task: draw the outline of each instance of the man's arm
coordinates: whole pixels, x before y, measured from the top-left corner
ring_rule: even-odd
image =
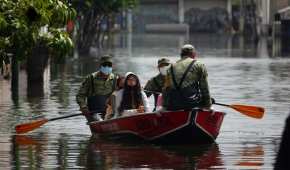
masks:
[[[151,90],[152,92],[154,89],[152,91],[153,83],[152,79],[151,79],[149,80],[148,80],[144,88],[144,91],[147,97],[150,97],[152,94]]]
[[[82,83],[78,92],[76,96],[76,100],[78,104],[80,107],[80,109],[87,108],[87,104],[86,100],[89,94],[88,95],[89,91],[89,88],[90,76],[87,76],[83,82]]]
[[[208,76],[207,70],[205,66],[205,65],[202,64],[201,66],[201,70],[200,74],[201,73],[199,82],[199,86],[201,94],[201,101],[200,103],[201,107],[210,108],[212,104],[210,94],[208,82],[207,78]]]

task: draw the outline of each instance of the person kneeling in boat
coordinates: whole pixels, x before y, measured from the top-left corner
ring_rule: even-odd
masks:
[[[79,104],[82,114],[87,118],[88,122],[105,119],[104,118],[106,111],[106,102],[109,97],[113,92],[113,91],[117,89],[116,83],[118,78],[118,76],[112,73],[112,57],[108,55],[106,55],[100,58],[100,67],[99,71],[93,73],[87,76],[82,83],[80,88],[76,96],[77,103]]]
[[[168,110],[178,110],[191,109],[195,107],[210,109],[211,105],[212,105],[207,78],[208,74],[205,65],[200,62],[196,60],[196,50],[191,44],[187,44],[182,47],[181,52],[181,59],[175,63],[168,69],[162,93],[163,99],[162,106],[163,104],[163,109]]]
[[[124,116],[140,113],[149,112],[149,108],[150,108],[148,100],[146,95],[142,89],[140,83],[139,79],[137,75],[131,72],[127,72],[125,76],[124,88],[114,92],[109,99],[107,106],[107,111],[105,119],[109,119],[113,117]]]
[[[153,92],[154,98],[154,107],[153,111],[156,111],[157,107],[158,97],[160,93],[161,95],[162,89],[162,88],[164,85],[165,80],[165,76],[170,65],[171,64],[169,59],[165,58],[162,58],[158,60],[158,66],[159,74],[150,79],[146,84],[144,88],[145,94],[146,92],[147,97],[150,97],[152,94]]]

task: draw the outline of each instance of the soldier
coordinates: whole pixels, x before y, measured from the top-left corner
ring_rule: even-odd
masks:
[[[196,60],[196,50],[191,44],[187,44],[182,47],[181,52],[181,59],[171,66],[167,72],[166,78],[162,95],[163,95],[163,104],[164,109],[171,110],[189,109],[195,107],[207,108],[208,109],[210,108],[212,103],[211,100],[207,78],[207,71],[205,65],[200,62]]]
[[[159,71],[159,74],[154,77],[151,78],[146,84],[144,88],[145,94],[146,92],[147,97],[150,97],[152,94],[153,92],[154,98],[154,107],[153,111],[155,111],[156,110],[157,102],[158,95],[162,92],[162,88],[164,84],[165,78],[165,77],[167,70],[170,66],[170,60],[166,58],[162,58],[158,60],[158,65],[157,67]]]
[[[111,56],[105,55],[100,60],[100,67],[99,71],[92,73],[86,77],[82,83],[80,88],[76,96],[77,103],[79,104],[81,112],[85,115],[88,121],[94,121],[94,115],[91,113],[101,113],[101,116],[103,119],[106,112],[106,102],[108,98],[116,88],[117,80],[118,76],[112,73],[112,61]]]

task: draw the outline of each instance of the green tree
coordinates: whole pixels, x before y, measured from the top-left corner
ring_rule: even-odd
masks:
[[[72,41],[64,29],[63,29],[68,21],[74,18],[76,14],[74,9],[68,6],[64,1],[60,0],[0,0],[0,62],[2,66],[3,61],[7,62],[11,58],[18,60],[25,60],[29,56],[30,56],[34,47],[40,44],[46,46],[56,56],[63,56],[69,52],[72,49],[73,45]]]
[[[11,87],[12,91],[12,99],[17,106],[18,104],[18,84],[19,61],[23,61],[26,62],[26,66],[28,81],[28,91],[34,91],[29,89],[36,89],[31,85],[36,84],[41,88],[43,88],[43,72],[48,60],[48,56],[65,56],[73,47],[72,41],[64,29],[68,20],[72,20],[76,14],[75,9],[69,7],[65,0],[0,0],[0,68],[2,68],[4,62],[5,65],[11,61],[12,75]]]
[[[78,27],[77,28],[76,43],[79,53],[88,53],[90,47],[94,44],[98,46],[102,45],[104,36],[110,34],[114,20],[115,16],[123,11],[125,11],[134,7],[137,5],[137,0],[71,0],[72,6],[76,9],[77,13],[77,23]],[[102,24],[107,26],[104,28],[102,28]]]

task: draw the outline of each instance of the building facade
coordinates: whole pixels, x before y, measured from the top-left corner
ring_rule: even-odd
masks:
[[[227,28],[230,23],[231,17],[231,0],[140,0],[140,5],[134,10],[133,15],[133,29],[138,32],[143,32],[150,31],[151,26],[156,26],[153,28],[158,28],[162,29],[171,28],[176,31],[179,29],[183,30],[187,25],[191,31],[195,31],[216,32],[222,31]],[[165,27],[163,26],[165,23]]]

